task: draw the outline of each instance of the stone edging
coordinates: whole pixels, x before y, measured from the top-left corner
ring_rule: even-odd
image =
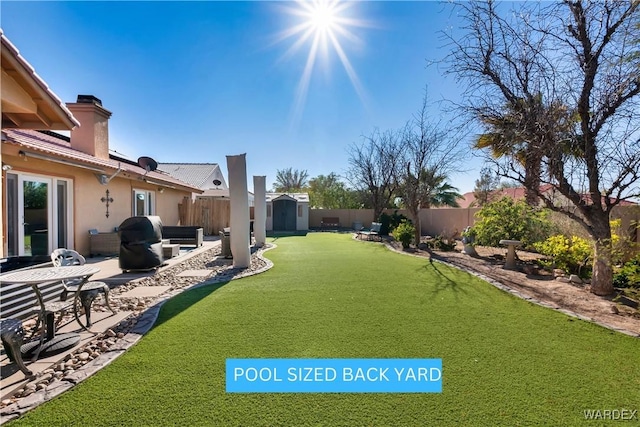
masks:
[[[519,298],[543,307],[549,308],[563,313],[567,315],[584,321],[593,323],[608,329],[628,335],[636,338],[640,338],[640,334],[602,322],[593,319],[582,315],[567,309],[562,308],[556,305],[539,300],[533,297],[529,296],[498,281],[467,267],[458,265],[444,260],[431,257],[432,260],[468,273],[488,283],[501,290],[511,294]],[[401,251],[391,245],[385,241],[384,243],[387,248],[397,253],[424,259],[425,257]]]
[[[162,296],[161,300],[146,310],[140,315],[134,327],[105,352],[84,365],[76,371],[46,388],[35,392],[1,409],[0,425],[17,418],[25,413],[63,393],[91,376],[109,364],[138,342],[154,325],[159,315],[160,310],[164,303],[178,294],[202,287],[256,275],[265,272],[273,267],[274,263],[263,257],[262,253],[277,247],[273,242],[256,252],[255,256],[266,264],[265,266],[257,270],[246,271],[232,277],[214,277],[204,282],[175,290]]]

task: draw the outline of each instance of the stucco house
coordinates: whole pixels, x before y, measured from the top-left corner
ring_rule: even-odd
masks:
[[[309,228],[309,197],[308,193],[266,193],[266,207],[267,211],[266,226],[266,231],[307,231]]]
[[[138,215],[159,215],[166,226],[179,224],[178,204],[185,197],[203,190],[158,170],[144,167],[149,161],[140,164],[109,151],[108,121],[112,113],[103,107],[101,100],[91,95],[79,95],[76,103],[64,104],[38,75],[4,34],[0,34],[2,41],[2,134],[0,154],[2,165],[2,184],[0,188],[2,203],[2,238],[1,257],[46,254],[59,247],[73,248],[86,256],[89,252],[89,230],[110,232],[128,217]],[[71,131],[69,137],[55,131]]]

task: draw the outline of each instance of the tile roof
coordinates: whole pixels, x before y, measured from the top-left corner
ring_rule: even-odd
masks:
[[[504,197],[510,197],[516,200],[525,199],[525,194],[526,192],[524,187],[511,187],[493,191],[491,194],[491,200],[498,200]],[[461,208],[477,207],[472,205],[475,201],[475,197],[473,192],[470,192],[463,194],[463,198],[458,201]],[[554,190],[553,186],[549,184],[540,186],[540,193],[546,193]],[[622,199],[619,203],[620,206],[629,206],[636,205],[636,203]],[[583,194],[582,197],[587,203],[591,203],[591,198],[589,194]],[[612,201],[616,199],[611,198]]]
[[[219,171],[219,165],[216,163],[158,163],[158,169],[167,173],[172,176],[193,186],[204,190],[220,188],[221,189],[228,189],[223,176]],[[216,177],[221,178],[222,184],[219,186],[214,186],[213,181]]]
[[[138,178],[145,175],[146,170],[137,165],[114,159],[101,159],[71,148],[71,145],[67,138],[55,134],[51,132],[44,133],[39,131],[19,129],[3,129],[3,142],[17,145],[26,150],[64,160],[68,160],[91,167],[104,168],[106,173],[111,173],[119,168],[126,173],[138,175]],[[157,183],[180,187],[185,190],[200,193],[199,188],[161,171],[156,170],[146,174],[146,178]]]
[[[2,49],[3,53],[7,53],[17,61],[31,79],[50,99],[57,109],[59,107],[59,112],[63,119],[67,119],[67,128],[70,129],[76,126],[80,126],[80,122],[76,119],[70,111],[57,95],[51,90],[47,84],[35,71],[33,67],[20,53],[16,46],[6,37],[0,28],[0,36]]]

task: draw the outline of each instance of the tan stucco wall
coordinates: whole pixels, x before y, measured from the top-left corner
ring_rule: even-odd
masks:
[[[186,196],[191,196],[189,192],[166,188],[160,194],[158,185],[151,185],[137,179],[130,179],[126,175],[121,174],[112,179],[106,187],[100,184],[93,171],[78,168],[47,161],[31,158],[26,161],[17,155],[17,147],[8,147],[5,151],[11,151],[12,155],[5,153],[2,160],[13,167],[12,173],[27,173],[40,176],[65,178],[73,180],[73,227],[74,231],[73,248],[84,255],[89,255],[89,229],[96,229],[100,232],[107,232],[112,231],[126,219],[132,216],[132,192],[134,188],[154,191],[156,199],[156,214],[161,217],[164,225],[177,225],[179,220],[178,211],[178,203]],[[106,217],[106,204],[100,200],[108,189],[113,200],[109,205],[109,218]],[[6,231],[3,227],[3,257],[6,244]],[[3,222],[7,208],[3,208]]]

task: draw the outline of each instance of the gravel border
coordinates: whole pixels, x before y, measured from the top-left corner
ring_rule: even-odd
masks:
[[[63,393],[91,376],[110,363],[138,342],[155,324],[161,308],[166,301],[183,292],[202,287],[244,278],[265,272],[273,267],[273,262],[263,257],[263,253],[276,247],[272,242],[260,248],[252,247],[251,264],[248,269],[240,269],[229,266],[230,260],[219,261],[214,258],[220,254],[220,247],[218,246],[190,258],[153,276],[137,279],[113,289],[110,294],[113,299],[120,294],[139,286],[152,286],[170,283],[171,287],[168,291],[156,297],[124,299],[118,303],[117,308],[135,311],[132,315],[104,333],[97,335],[91,341],[52,365],[52,367],[37,374],[26,383],[19,386],[6,398],[0,404],[0,425],[16,418]],[[192,269],[211,269],[213,275],[203,281],[201,277],[176,277],[179,272]],[[98,311],[107,308],[97,307]]]

